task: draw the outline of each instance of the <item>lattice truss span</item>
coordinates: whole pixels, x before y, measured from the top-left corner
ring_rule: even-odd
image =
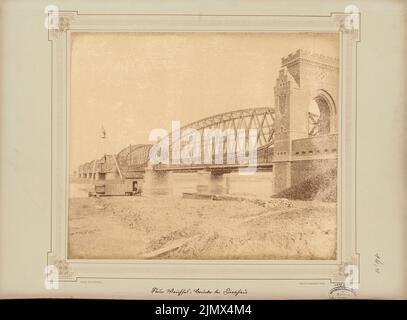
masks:
[[[270,153],[270,149],[273,145],[275,113],[273,108],[265,107],[259,108],[244,109],[220,114],[208,117],[181,127],[180,132],[180,136],[176,138],[174,133],[169,134],[168,138],[170,147],[169,148],[170,152],[169,157],[172,158],[171,151],[175,143],[179,146],[180,150],[191,142],[191,131],[187,129],[194,129],[200,134],[201,148],[201,152],[200,159],[193,159],[203,161],[205,149],[212,147],[212,154],[215,158],[215,139],[213,135],[211,139],[205,139],[205,134],[208,138],[208,133],[207,129],[211,129],[212,135],[217,130],[223,133],[223,159],[226,160],[228,149],[235,153],[239,150],[245,150],[247,154],[249,147],[249,129],[257,129],[257,149],[258,155],[264,153]],[[237,147],[238,139],[238,131],[244,134],[244,146]]]
[[[147,166],[149,159],[149,151],[152,145],[148,144],[139,144],[135,145],[130,145],[120,151],[117,155],[117,162],[121,169],[125,171],[138,169],[136,168]]]
[[[226,164],[228,138],[229,140],[233,134],[231,141],[235,143],[228,147],[236,152],[238,150],[237,145],[237,140],[238,130],[245,133],[244,148],[248,153],[249,147],[249,129],[257,129],[257,158],[259,162],[266,162],[271,160],[274,142],[273,138],[274,134],[274,129],[275,113],[273,108],[263,107],[265,108],[258,108],[244,109],[220,114],[208,117],[181,127],[178,141],[181,151],[184,146],[190,142],[188,138],[190,131],[186,129],[195,129],[199,134],[201,138],[201,162],[204,158],[203,151],[208,147],[205,143],[204,134],[205,129],[219,130],[223,133],[223,158]],[[107,155],[99,159],[84,164],[79,167],[79,173],[106,173],[116,171],[116,162],[120,169],[124,172],[136,170],[147,166],[149,161],[149,152],[152,146],[149,144],[138,144],[136,145],[130,145],[123,149],[116,155]],[[168,135],[169,147],[169,155],[171,160],[171,152],[173,144],[178,139],[173,139],[173,132]],[[216,154],[214,139],[211,140],[213,158]]]

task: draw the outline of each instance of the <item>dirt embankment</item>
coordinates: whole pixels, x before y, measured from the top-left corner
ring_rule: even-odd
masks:
[[[334,259],[336,255],[336,203],[293,201],[282,199],[251,200],[239,199],[231,201],[198,200],[155,196],[149,197],[70,198],[69,231],[69,258],[138,259]]]
[[[323,173],[315,176],[299,184],[285,190],[273,196],[273,198],[283,198],[301,200],[312,200],[327,202],[337,202],[337,169],[335,168]]]

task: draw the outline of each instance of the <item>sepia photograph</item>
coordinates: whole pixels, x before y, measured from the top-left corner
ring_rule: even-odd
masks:
[[[336,260],[338,248],[338,188],[340,167],[339,84],[339,33],[316,32],[71,32],[70,106],[68,118],[69,174],[68,217],[68,259],[150,259],[215,260]]]

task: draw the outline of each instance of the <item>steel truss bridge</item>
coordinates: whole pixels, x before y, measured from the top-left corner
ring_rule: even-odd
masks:
[[[239,131],[245,130],[245,151],[249,146],[249,129],[257,129],[257,158],[256,171],[273,171],[275,124],[275,108],[263,107],[258,108],[243,109],[214,115],[191,123],[180,128],[181,135],[176,138],[170,132],[169,137],[170,164],[161,164],[150,166],[149,152],[153,145],[147,144],[130,145],[123,149],[117,155],[107,155],[99,159],[81,165],[78,170],[78,177],[83,178],[94,178],[105,179],[121,177],[132,177],[144,171],[148,167],[157,172],[173,171],[182,172],[193,172],[201,170],[211,171],[214,175],[236,171],[242,168],[248,167],[248,163],[238,163],[236,158],[236,163],[227,163],[227,142],[232,134],[235,138]],[[171,151],[174,143],[178,143],[181,150],[188,142],[186,136],[191,132],[186,129],[195,129],[199,134],[202,140],[206,129],[219,130],[225,133],[223,137],[223,163],[216,163],[213,149],[213,161],[209,164],[202,164],[204,155],[201,154],[200,163],[188,163],[172,164]],[[309,138],[318,137],[318,116],[309,112]],[[232,139],[231,149],[237,152],[237,139]],[[200,147],[202,154],[207,146],[203,142]]]

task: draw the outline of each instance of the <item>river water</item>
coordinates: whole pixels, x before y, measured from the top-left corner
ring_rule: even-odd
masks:
[[[274,176],[272,172],[257,172],[251,175],[239,175],[239,173],[231,173],[220,175],[212,175],[208,172],[177,173],[171,172],[160,173],[151,171],[146,171],[143,183],[143,195],[155,196],[156,195],[181,197],[184,192],[197,192],[221,195],[252,196],[264,198],[272,195],[274,190]],[[88,197],[88,192],[94,189],[92,180],[87,181],[85,180],[78,183],[70,182],[70,197]]]
[[[143,194],[148,195],[158,195],[181,196],[183,192],[198,192],[216,194],[227,194],[241,196],[269,197],[273,194],[274,186],[273,172],[257,172],[251,175],[241,175],[238,173],[231,173],[220,175],[212,175],[208,172],[182,173],[177,173],[171,172],[161,173],[146,171],[143,187]]]

